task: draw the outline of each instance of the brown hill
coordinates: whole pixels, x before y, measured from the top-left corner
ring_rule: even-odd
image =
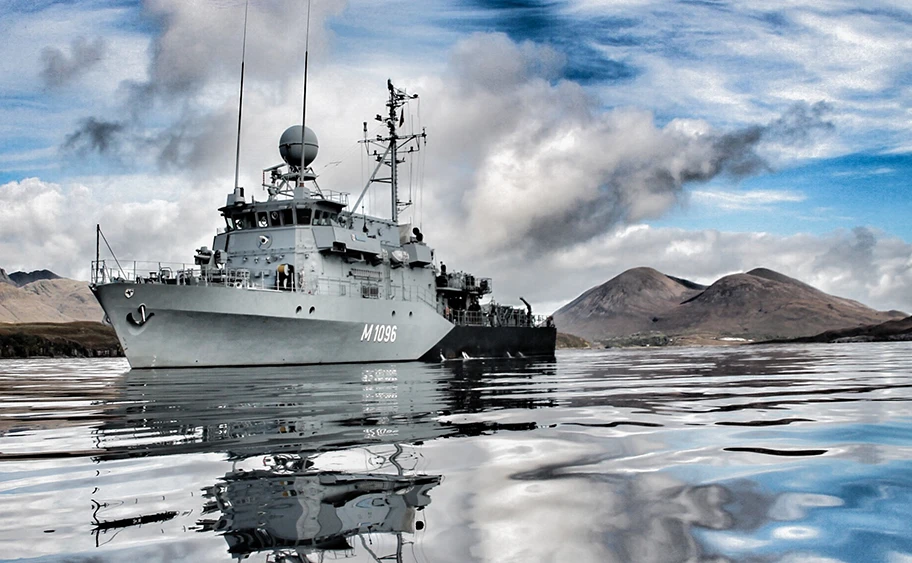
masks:
[[[699,294],[705,287],[695,283],[668,276],[648,267],[641,267],[628,270],[605,283],[589,290],[554,313],[555,324],[563,331],[592,340],[653,330],[654,318],[665,314],[687,300]]]
[[[624,278],[636,284],[645,281],[653,283],[661,276],[671,279],[653,270],[648,279],[638,276],[627,276],[628,272],[643,272],[642,267],[624,273],[605,284],[588,292],[555,313],[555,322],[561,331],[599,340],[628,336],[632,333],[657,332],[670,336],[707,335],[714,337],[739,337],[754,340],[808,336],[831,330],[880,323],[906,315],[895,311],[882,312],[871,309],[855,301],[829,295],[802,282],[771,270],[760,268],[747,273],[725,276],[704,290],[678,291],[681,299],[674,303],[674,293],[662,294],[646,287],[642,292],[627,287],[622,293],[613,281]],[[598,299],[582,299],[588,295],[598,295]],[[610,305],[602,307],[602,301]]]
[[[0,323],[34,323],[88,321],[100,322],[105,315],[85,282],[56,277],[52,272],[46,272],[55,278],[46,277],[18,287],[12,282],[0,283]],[[6,277],[4,272],[0,271],[0,276]]]
[[[41,298],[12,284],[0,284],[0,322],[8,323],[27,322],[67,322],[72,321],[53,307],[43,302]]]
[[[44,303],[52,307],[71,321],[90,321],[99,322],[104,318],[104,313],[88,286],[86,282],[62,278],[44,279],[24,285],[21,289],[36,295]],[[37,320],[31,320],[27,322],[41,322]]]

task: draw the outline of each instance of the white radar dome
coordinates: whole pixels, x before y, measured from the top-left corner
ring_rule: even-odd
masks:
[[[294,125],[285,130],[280,138],[279,145],[279,152],[284,161],[291,166],[300,167],[301,165],[302,126]],[[317,156],[319,145],[316,135],[309,127],[305,127],[304,144],[305,149],[304,158],[304,167],[308,166]]]

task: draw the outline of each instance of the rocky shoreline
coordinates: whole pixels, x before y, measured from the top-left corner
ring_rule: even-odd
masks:
[[[101,323],[81,321],[68,323],[0,323],[0,358],[65,357],[123,357],[123,352],[113,329]]]

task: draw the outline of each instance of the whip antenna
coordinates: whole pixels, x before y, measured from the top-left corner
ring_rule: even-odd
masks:
[[[303,183],[303,178],[305,166],[305,143],[306,121],[306,106],[307,84],[308,59],[309,49],[309,29],[311,1],[307,1],[307,9],[305,35],[305,57],[304,66],[303,89],[303,101],[301,139],[301,170],[300,177]]]
[[[244,82],[245,66],[246,44],[247,25],[249,0],[246,0],[245,5],[244,32],[243,35],[242,58],[240,81],[238,129],[237,138],[236,158],[235,179],[235,191],[238,191],[239,185],[239,165],[241,138],[241,130]]]

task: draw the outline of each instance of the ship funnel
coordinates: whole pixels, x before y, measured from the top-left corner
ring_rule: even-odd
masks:
[[[279,152],[284,161],[291,166],[296,167],[301,167],[301,142],[302,138],[300,125],[290,126],[280,137],[279,146]],[[304,166],[308,166],[316,158],[319,146],[316,134],[308,127],[305,128],[304,145],[305,149],[304,160]]]

